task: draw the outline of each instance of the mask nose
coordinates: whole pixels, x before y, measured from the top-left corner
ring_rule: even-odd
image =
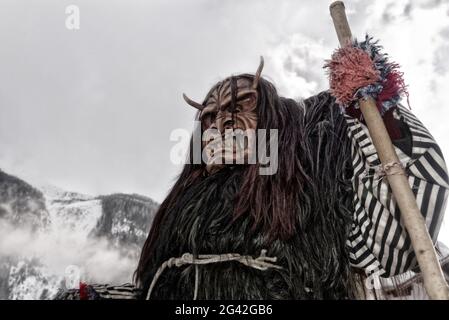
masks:
[[[226,129],[233,129],[234,125],[234,121],[231,114],[230,114],[219,120],[217,122],[217,129],[218,129],[220,133],[224,133]]]

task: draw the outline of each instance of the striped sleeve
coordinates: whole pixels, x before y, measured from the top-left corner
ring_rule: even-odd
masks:
[[[399,209],[386,179],[379,174],[380,162],[366,126],[357,120],[345,115],[348,126],[348,134],[352,143],[351,151],[354,173],[352,180],[354,191],[354,213],[352,229],[347,244],[349,248],[351,265],[357,268],[364,269],[368,272],[376,272],[383,277],[388,277],[400,274],[412,269],[417,266],[416,258],[412,249],[410,239],[401,220]],[[409,127],[412,138],[412,150],[411,155],[407,155],[398,148],[395,148],[401,162],[404,166],[407,174],[409,183],[416,198],[418,206],[425,219],[432,240],[436,242],[444,214],[449,185],[446,165],[441,151],[432,136],[419,120],[405,107],[401,106],[395,110],[394,117],[404,122]]]

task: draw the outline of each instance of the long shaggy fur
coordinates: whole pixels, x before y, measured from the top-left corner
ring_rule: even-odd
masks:
[[[325,92],[299,103],[278,96],[274,86],[262,78],[259,83],[258,128],[279,129],[279,170],[274,176],[262,176],[258,174],[258,165],[227,167],[212,175],[206,175],[204,165],[186,165],[170,193],[161,205],[143,249],[135,277],[145,297],[155,272],[163,262],[172,257],[180,257],[183,253],[204,254],[236,253],[257,257],[263,249],[267,249],[267,255],[279,258],[276,264],[283,266],[283,270],[262,271],[250,268],[237,262],[224,262],[198,267],[198,299],[339,299],[351,297],[352,285],[346,242],[352,215],[352,200],[350,146],[343,117],[331,96]],[[162,275],[152,293],[152,299],[192,299],[195,285],[195,265],[169,268]],[[251,79],[252,75],[240,75]]]

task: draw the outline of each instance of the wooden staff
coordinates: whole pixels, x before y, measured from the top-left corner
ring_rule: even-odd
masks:
[[[445,300],[449,300],[449,288],[446,282],[431,239],[426,226],[425,221],[419,209],[415,198],[410,186],[404,169],[401,165],[381,116],[377,108],[376,103],[373,98],[363,98],[358,101],[362,113],[368,128],[371,138],[376,149],[394,196],[398,204],[401,214],[402,220],[409,235],[422,275],[425,289],[431,299]],[[330,6],[330,11],[340,44],[342,47],[351,43],[352,39],[351,31],[346,17],[344,3],[341,1],[335,1]]]

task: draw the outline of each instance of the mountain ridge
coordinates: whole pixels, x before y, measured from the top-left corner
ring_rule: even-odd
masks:
[[[0,233],[0,299],[51,299],[60,288],[67,288],[68,278],[68,269],[75,267],[82,281],[105,282],[130,281],[142,246],[147,235],[158,206],[157,202],[146,196],[137,194],[116,193],[105,195],[92,196],[64,190],[54,186],[34,186],[18,177],[7,173],[0,169]]]

